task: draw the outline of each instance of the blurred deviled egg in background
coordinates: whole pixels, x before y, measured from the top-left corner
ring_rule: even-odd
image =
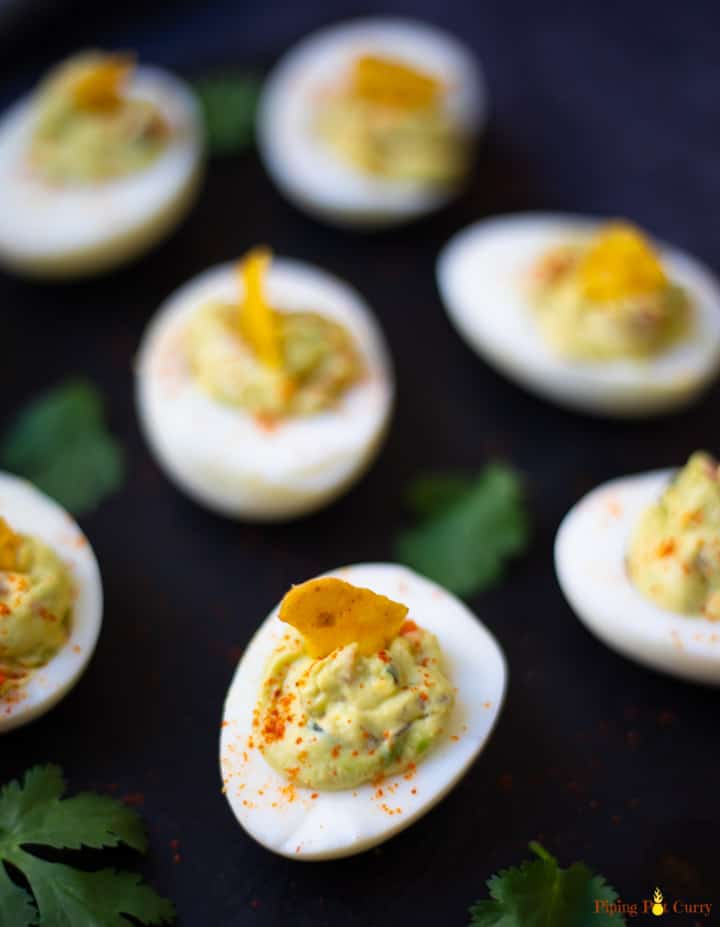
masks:
[[[310,265],[284,258],[271,259],[268,249],[256,248],[239,263],[217,266],[187,283],[163,305],[143,338],[138,363],[138,410],[147,439],[169,476],[196,500],[221,513],[240,518],[271,520],[293,517],[321,507],[346,490],[370,464],[380,446],[391,411],[394,390],[391,364],[382,335],[368,307],[356,292],[340,280]]]
[[[102,587],[98,566],[89,543],[72,518],[57,504],[25,480],[0,471],[0,734],[30,721],[54,706],[76,683],[92,656],[102,622]]]
[[[462,778],[487,742],[502,709],[507,675],[503,654],[493,637],[463,603],[441,587],[400,565],[377,563],[348,566],[293,587],[258,630],[241,659],[225,703],[221,742],[221,766],[225,794],[239,822],[251,836],[272,851],[296,859],[329,859],[357,854],[388,839],[427,812]]]
[[[485,82],[477,63],[460,42],[437,28],[410,20],[376,17],[325,28],[300,42],[283,57],[265,84],[258,116],[258,132],[261,155],[275,184],[299,207],[333,224],[370,227],[398,224],[441,207],[458,191],[472,165],[474,144],[483,126],[487,107]]]
[[[641,416],[665,412],[690,404],[716,376],[720,367],[720,290],[713,274],[690,255],[651,240],[629,222],[540,214],[511,215],[482,221],[457,234],[443,249],[436,268],[439,289],[452,324],[476,351],[502,373],[528,389],[563,406],[607,416]]]
[[[720,468],[708,453],[697,452],[680,471],[658,471],[614,480],[592,491],[567,514],[558,533],[555,546],[555,562],[559,583],[570,605],[586,626],[610,647],[643,664],[679,677],[720,686]]]
[[[195,97],[181,81],[161,69],[136,66],[131,56],[88,52],[75,56],[54,69],[33,93],[17,102],[0,120],[0,263],[18,273],[47,277],[72,277],[101,272],[136,257],[167,235],[184,216],[198,190],[203,160],[203,131]]]

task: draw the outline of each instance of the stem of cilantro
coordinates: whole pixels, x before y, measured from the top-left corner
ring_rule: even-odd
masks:
[[[539,857],[544,861],[552,864],[557,865],[557,861],[538,841],[531,841],[529,844],[529,848]]]

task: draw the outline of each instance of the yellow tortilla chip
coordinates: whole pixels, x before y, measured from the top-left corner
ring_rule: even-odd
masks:
[[[604,227],[594,239],[581,260],[578,270],[581,287],[586,298],[598,302],[607,302],[653,294],[665,287],[668,281],[659,257],[646,237],[635,226],[625,222],[613,222]]]
[[[291,588],[282,601],[279,616],[281,620],[293,626],[303,635],[308,653],[312,658],[323,658],[340,647],[357,641],[359,653],[366,656],[383,649],[398,633],[408,612],[408,607],[384,596],[333,577],[326,577],[308,581]]]
[[[373,103],[412,111],[426,109],[435,105],[443,90],[443,84],[433,76],[415,69],[400,60],[368,54],[361,56],[355,61],[351,76],[351,92],[355,96]]]
[[[21,537],[15,533],[5,519],[0,516],[0,569],[12,571],[16,569],[17,565],[17,553],[21,543]]]
[[[134,67],[134,58],[129,55],[106,55],[83,70],[75,79],[72,86],[72,92],[75,103],[80,109],[95,110],[113,109],[121,100],[123,88]]]
[[[274,312],[266,300],[263,289],[263,280],[271,260],[271,253],[268,248],[259,247],[250,251],[239,265],[239,273],[244,284],[245,293],[239,316],[239,326],[241,335],[261,362],[275,369],[281,369],[283,365],[282,356]]]

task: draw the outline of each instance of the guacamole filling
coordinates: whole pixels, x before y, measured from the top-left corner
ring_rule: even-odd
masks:
[[[387,648],[363,656],[356,642],[339,647],[323,658],[311,659],[302,638],[290,636],[273,654],[265,673],[254,718],[261,751],[270,766],[294,783],[319,790],[344,790],[414,767],[438,741],[455,700],[453,690],[443,671],[442,656],[435,636],[407,621]]]
[[[244,299],[239,306],[211,300],[192,316],[185,333],[185,353],[191,371],[198,385],[214,399],[243,409],[262,420],[273,421],[284,417],[310,415],[333,407],[348,389],[362,378],[364,367],[353,340],[345,328],[333,320],[311,311],[281,312],[271,307],[265,298],[263,284],[271,255],[265,248],[255,248],[239,263],[238,271],[244,283]]]
[[[367,55],[357,59],[342,86],[329,92],[318,107],[315,126],[318,137],[344,162],[364,173],[386,179],[441,186],[452,184],[467,171],[470,141],[445,106],[445,88],[437,79],[398,61]]]
[[[610,223],[587,241],[559,246],[543,255],[532,270],[531,295],[540,329],[547,342],[558,354],[569,359],[583,361],[649,358],[660,353],[688,334],[691,318],[691,304],[687,292],[669,279],[656,252],[640,231],[626,223]]]
[[[132,61],[120,56],[89,53],[74,57],[51,73],[39,90],[35,100],[36,118],[28,153],[31,166],[46,181],[53,184],[92,184],[131,175],[150,166],[166,147],[169,136],[169,127],[157,106],[150,101],[127,93],[127,83],[132,71]]]
[[[51,548],[36,538],[26,535],[14,534],[0,517],[0,696],[4,696],[27,679],[32,671],[47,664],[68,639],[72,598],[72,581],[67,567]]]
[[[702,615],[712,620],[720,620],[720,472],[718,462],[706,453],[697,451],[689,460],[657,502],[648,508],[639,521],[632,537],[628,555],[628,569],[631,579],[640,591],[665,609],[687,615]]]
[[[236,307],[220,303],[210,303],[200,309],[189,325],[186,340],[189,363],[197,382],[212,398],[244,409],[254,415],[271,418],[308,415],[332,407],[347,389],[361,377],[362,365],[350,336],[344,328],[334,321],[312,312],[276,312],[276,319],[283,365],[278,368],[261,363],[235,330]]]

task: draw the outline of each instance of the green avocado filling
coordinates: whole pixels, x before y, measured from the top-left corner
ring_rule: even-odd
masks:
[[[638,589],[665,609],[687,615],[702,615],[713,620],[720,620],[720,471],[717,462],[708,453],[696,452],[657,501],[648,508],[639,521],[631,540],[628,557],[628,572]]]
[[[27,678],[31,671],[45,665],[68,640],[73,588],[69,571],[53,549],[33,537],[19,534],[19,543],[12,568],[0,568],[0,696],[6,695],[9,691]]]
[[[692,308],[687,292],[668,278],[653,247],[638,230],[626,223],[610,223],[587,241],[559,246],[544,254],[532,270],[531,295],[541,333],[556,353],[567,359],[583,361],[639,360],[656,356],[687,335],[690,327]]]
[[[468,169],[470,149],[469,139],[446,104],[446,86],[435,77],[397,59],[372,55],[361,55],[352,65],[340,86],[331,89],[319,99],[314,125],[318,138],[340,159],[363,173],[385,179],[431,186],[445,186],[455,183]]]
[[[466,173],[469,159],[467,143],[450,117],[441,109],[406,112],[340,96],[325,103],[317,116],[316,127],[319,136],[343,161],[365,173],[387,179],[439,186],[450,185]]]
[[[414,768],[441,736],[454,702],[454,690],[444,674],[439,644],[433,635],[411,624],[411,629],[401,632],[386,650],[367,656],[358,655],[356,643],[340,647],[324,658],[313,660],[307,655],[301,639],[290,638],[276,650],[267,666],[255,714],[255,727],[265,759],[277,771],[296,784],[321,790],[342,790]]]
[[[50,184],[90,184],[107,181],[139,172],[151,165],[167,146],[169,127],[156,105],[152,101],[127,94],[123,86],[131,67],[121,59],[96,53],[89,53],[74,57],[52,72],[40,88],[35,100],[36,117],[28,154],[31,167]]]
[[[186,354],[192,373],[202,389],[218,401],[239,407],[260,418],[273,419],[317,413],[335,405],[344,393],[362,377],[364,368],[352,338],[345,328],[333,320],[312,312],[274,312],[282,362],[278,368],[262,363],[237,332],[237,306],[213,301],[200,309],[189,322],[185,337]]]

